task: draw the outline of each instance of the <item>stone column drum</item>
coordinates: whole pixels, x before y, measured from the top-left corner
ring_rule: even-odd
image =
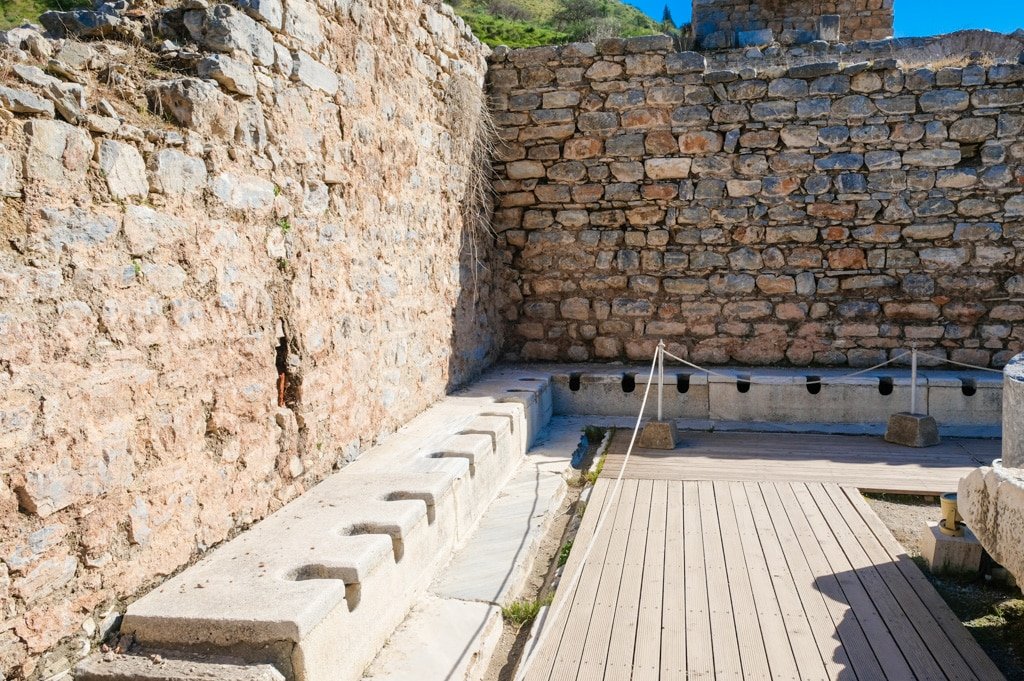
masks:
[[[1019,583],[1024,583],[1024,354],[1019,354],[1004,369],[1003,400],[1003,458],[989,467],[978,468],[960,481],[958,492],[958,505],[961,514],[982,545],[995,560],[1012,573]]]
[[[1024,469],[1024,353],[1013,358],[1004,369],[1003,400],[1003,422],[1002,465],[1007,468],[1013,468]]]

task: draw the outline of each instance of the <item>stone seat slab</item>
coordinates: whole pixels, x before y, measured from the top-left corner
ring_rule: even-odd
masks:
[[[96,656],[88,658],[78,665],[75,670],[76,681],[285,681],[284,676],[270,664],[253,664],[238,660],[201,659],[190,657],[174,657],[163,655],[155,659],[149,655],[110,654],[106,656]]]

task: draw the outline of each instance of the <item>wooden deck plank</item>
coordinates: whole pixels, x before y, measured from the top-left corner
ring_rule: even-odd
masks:
[[[745,561],[752,589],[757,596],[756,600],[757,614],[772,679],[799,679],[799,674],[787,631],[761,545],[757,530],[742,483],[732,482],[729,486]]]
[[[830,568],[841,586],[845,602],[850,605],[850,611],[864,633],[880,666],[890,681],[912,681],[916,678],[900,649],[853,568],[839,543],[810,493],[807,484],[793,483],[791,489],[811,527],[813,533],[828,561]],[[838,625],[840,630],[853,624],[844,622]]]
[[[604,504],[611,504],[610,520],[614,519],[619,503],[619,497],[611,498],[614,482],[609,480],[599,480],[591,496],[578,534],[580,538],[577,550],[571,552],[562,576],[561,584],[568,585],[573,574],[582,569],[577,587],[569,592],[568,587],[556,591],[556,604],[559,598],[567,601],[562,607],[562,612],[556,620],[544,623],[542,644],[536,654],[537,660],[531,663],[528,678],[537,681],[549,679],[564,642],[567,647],[576,645],[569,634],[579,634],[579,629],[568,627],[569,622],[579,621],[585,616],[589,618],[593,603],[591,596],[600,576],[610,534],[604,530],[596,539],[591,555],[586,564],[582,563],[587,543],[594,535]],[[577,646],[582,647],[582,639]]]
[[[827,483],[822,486],[843,517],[858,522],[848,522],[848,528],[881,577],[921,639],[927,646],[929,651],[944,675],[951,679],[975,679],[975,675],[961,655],[950,644],[941,627],[913,589],[839,486]]]
[[[658,681],[660,674],[660,660],[662,629],[662,606],[664,597],[666,554],[666,533],[668,481],[653,481],[651,504],[646,546],[634,653],[632,663],[632,681]]]
[[[737,637],[740,643],[739,654],[742,671],[746,679],[770,679],[768,659],[758,619],[757,608],[745,560],[729,484],[720,480],[713,483],[723,550],[726,577],[731,599]]]
[[[600,579],[595,589],[589,592],[594,600],[589,622],[582,618],[577,625],[586,631],[585,637],[578,637],[583,642],[579,649],[572,648],[572,656],[566,654],[561,665],[557,659],[552,675],[552,680],[587,679],[598,679],[603,676],[616,605],[619,592],[637,499],[638,480],[624,480],[619,494],[621,500],[613,523],[610,527],[610,537]],[[592,655],[591,651],[601,651]]]
[[[588,681],[602,678],[602,674],[595,671],[603,671],[603,678],[609,681],[629,681],[632,675],[634,653],[636,641],[648,535],[653,505],[653,480],[640,480],[628,540],[625,551],[623,568],[618,588],[618,595],[612,620],[608,653],[603,669],[597,669],[598,664],[588,665],[586,657],[579,677],[580,681]]]
[[[709,481],[697,482],[698,503],[707,583],[715,679],[727,680],[732,679],[739,680],[743,677],[736,623],[729,586],[720,527],[713,483]]]
[[[958,481],[972,469],[999,456],[999,440],[948,439],[937,447],[920,450],[897,447],[877,437],[805,434],[684,432],[681,448],[670,452],[635,447],[625,472],[625,477],[646,479],[834,482],[868,491],[884,491],[923,494],[937,494],[955,488]],[[612,436],[604,475],[618,474],[629,438],[629,432],[618,431]]]
[[[932,452],[899,450],[895,455],[875,438],[840,438],[839,448],[827,448],[837,436],[781,436],[793,441],[767,441],[772,435],[688,433],[686,437],[740,435],[744,437],[708,442],[681,455],[634,451],[618,498],[612,498],[613,479],[599,478],[561,580],[566,592],[557,592],[558,622],[542,623],[542,634],[528,680],[758,679],[876,681],[923,679],[1003,679],[996,668],[852,485],[876,483],[888,490],[910,488],[935,492],[956,486],[950,479],[975,466],[973,458],[990,445],[973,441]],[[614,438],[605,470],[617,473]],[[609,515],[596,536],[595,529],[604,503],[609,504]],[[582,558],[591,537],[595,546],[584,566]],[[573,574],[580,575],[578,588],[567,589]]]
[[[714,661],[711,637],[711,626],[702,535],[701,531],[699,501],[695,482],[683,482],[684,548],[686,579],[685,588],[686,634],[687,647],[686,661],[687,679],[714,679]]]
[[[812,571],[797,537],[797,533],[783,508],[776,483],[761,483],[759,487],[770,519],[773,524],[799,598],[805,612],[812,635],[816,642],[829,679],[842,679],[845,672],[852,672],[852,667],[840,639],[834,629],[834,625],[817,584],[817,575]]]
[[[743,487],[746,493],[752,516],[758,530],[765,559],[779,604],[782,617],[785,623],[794,657],[802,680],[828,679],[829,675],[813,633],[787,562],[778,532],[774,527],[758,483],[744,483]]]
[[[916,565],[856,489],[845,488],[844,493],[882,546],[940,626],[949,640],[979,679],[992,679],[997,681],[1005,678],[995,664],[961,623],[938,592]]]
[[[888,561],[880,565],[875,563],[861,545],[849,523],[852,514],[858,522],[862,520],[849,509],[850,513],[844,515],[837,501],[846,506],[847,500],[838,488],[834,489],[840,500],[834,499],[824,485],[811,487],[811,492],[847,554],[858,575],[886,622],[916,676],[924,681],[942,681],[947,678],[946,673],[935,657],[927,642],[910,618],[897,598],[897,594],[885,578],[882,568]]]
[[[686,630],[686,578],[684,545],[683,488],[681,481],[669,481],[667,492],[665,557],[660,665],[661,679],[686,678],[687,643]]]
[[[858,681],[885,681],[886,676],[878,662],[862,629],[844,595],[840,584],[830,567],[821,545],[814,536],[807,518],[794,496],[790,484],[777,484],[781,503],[812,574],[815,578],[814,587],[819,591],[831,620],[831,631],[842,643],[845,654]]]
[[[861,582],[916,677],[924,681],[941,681],[946,677],[928,649],[927,645],[907,619],[904,612],[874,565],[863,551],[850,530],[846,519],[841,515],[830,497],[819,484],[808,488],[848,559],[856,576]]]

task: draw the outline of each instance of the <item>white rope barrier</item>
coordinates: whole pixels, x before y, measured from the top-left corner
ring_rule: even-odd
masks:
[[[824,385],[835,383],[870,372],[912,356],[912,352],[908,351],[873,366],[836,377],[830,377],[807,381],[807,385],[819,384]],[[739,378],[735,375],[716,371],[696,364],[681,358],[664,349],[664,355],[685,365],[707,374],[733,380]],[[918,357],[951,364],[981,371],[1002,374],[1002,370],[983,367],[934,356],[918,351]],[[772,381],[759,380],[753,377],[744,380],[749,383],[763,385],[775,385]]]
[[[941,362],[947,363],[967,368],[994,373],[1002,374],[1004,370],[984,367],[933,356],[923,352],[919,352],[918,356]]]
[[[587,561],[594,547],[611,509],[615,504],[622,482],[624,473],[638,434],[650,392],[656,367],[663,351],[659,348],[653,359],[643,398],[630,441],[611,492],[605,497],[598,521],[575,571],[571,576],[569,584],[563,592],[560,584],[558,590],[565,594],[565,598],[555,599],[555,603],[545,617],[538,632],[537,639],[528,652],[516,676],[516,681],[523,681],[534,658],[534,653],[539,650],[545,635],[549,629],[548,623],[555,624],[564,606],[575,592]]]
[[[880,368],[897,361],[912,354],[908,352],[892,358],[879,364],[854,372],[837,377],[807,381],[807,385],[822,384],[826,384],[857,376]],[[663,353],[668,357],[700,371],[716,376],[729,379],[736,379],[736,376],[708,369],[678,357],[667,351]],[[762,381],[752,378],[743,380],[752,384],[774,385],[775,383],[771,381]]]

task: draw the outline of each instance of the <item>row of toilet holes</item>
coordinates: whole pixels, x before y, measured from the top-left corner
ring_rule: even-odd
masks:
[[[813,395],[821,393],[822,383],[822,376],[808,375],[806,379],[806,390]],[[890,377],[879,377],[878,382],[878,392],[885,397],[893,393],[894,387],[894,379]],[[676,389],[678,393],[685,394],[689,391],[691,374],[685,373],[675,374],[676,380]],[[622,375],[621,387],[624,393],[632,393],[636,387],[636,374],[627,373]],[[962,394],[969,397],[975,395],[977,391],[976,380],[969,378],[961,378],[961,390]],[[736,381],[736,388],[739,393],[747,393],[751,385],[750,375],[738,375]],[[581,389],[581,373],[571,373],[569,379],[569,389],[574,392]]]

